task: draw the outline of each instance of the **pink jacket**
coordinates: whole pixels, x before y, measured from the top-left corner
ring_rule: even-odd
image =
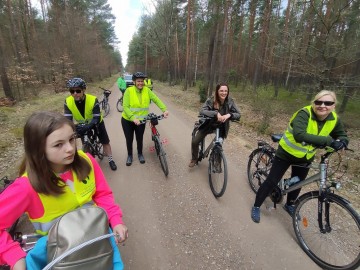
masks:
[[[21,248],[18,243],[13,241],[5,229],[10,227],[23,213],[26,213],[33,218],[38,218],[42,216],[44,212],[44,209],[37,192],[32,187],[27,177],[18,177],[16,181],[7,188],[0,196],[0,264],[8,264],[12,267],[19,259],[23,258],[27,255]],[[107,183],[103,173],[98,163],[92,156],[88,155],[92,162],[94,169],[96,184],[96,191],[93,197],[93,200],[98,206],[103,208],[107,213],[111,227],[113,227],[119,224],[123,224],[122,217],[122,212],[120,208],[115,202],[112,191]],[[71,170],[60,175],[63,181],[73,181]]]

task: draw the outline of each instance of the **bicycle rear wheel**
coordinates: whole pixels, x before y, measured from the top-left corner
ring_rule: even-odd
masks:
[[[117,102],[116,107],[118,111],[118,112],[122,112],[123,110],[123,97],[122,97],[120,98],[119,98]]]
[[[216,198],[221,197],[224,193],[226,189],[227,183],[227,163],[225,157],[225,156],[222,150],[219,146],[215,146],[212,151],[209,158],[209,166],[208,170],[209,176],[209,182],[211,190],[213,194]]]
[[[168,166],[166,156],[166,154],[160,141],[160,138],[156,136],[154,136],[154,142],[156,151],[159,158],[162,169],[166,177],[167,175],[168,177],[169,169],[168,171]]]
[[[259,149],[256,149],[250,154],[247,168],[248,180],[249,183],[252,190],[253,190],[256,194],[260,186],[265,180],[268,175],[272,165],[272,161],[273,157],[269,152],[261,148],[257,148]]]
[[[103,113],[103,117],[105,117],[109,114],[110,110],[110,104],[106,101],[102,101],[102,107]]]
[[[318,219],[319,195],[319,191],[314,191],[304,194],[299,198],[293,219],[293,225],[297,239],[301,247],[312,260],[322,268],[331,270],[340,269],[357,269],[360,265],[360,220],[359,216],[346,200],[337,195],[330,193],[326,194],[326,200],[322,203],[323,209],[323,213],[321,218],[324,230],[320,231]],[[325,216],[328,210],[329,220],[327,224]]]

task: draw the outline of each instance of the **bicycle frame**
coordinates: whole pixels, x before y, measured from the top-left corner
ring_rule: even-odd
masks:
[[[219,134],[220,134],[220,128],[216,128],[215,132],[214,130],[215,136],[214,138],[207,147],[205,151],[204,152],[205,144],[205,139],[201,142],[200,149],[200,154],[198,160],[199,161],[200,161],[204,158],[207,158],[210,152],[215,146],[215,145],[221,148],[222,148],[222,139]]]

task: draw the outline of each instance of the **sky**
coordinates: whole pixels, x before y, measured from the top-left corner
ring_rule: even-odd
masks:
[[[128,47],[133,35],[137,30],[140,20],[141,16],[144,14],[149,14],[154,6],[151,0],[108,0],[108,2],[112,8],[112,14],[116,16],[115,27],[115,32],[117,37],[120,42],[118,45],[118,47],[122,57],[123,64],[125,67],[127,59]]]

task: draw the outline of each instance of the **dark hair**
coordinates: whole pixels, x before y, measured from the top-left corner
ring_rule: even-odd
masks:
[[[221,86],[226,86],[228,90],[228,93],[225,99],[224,103],[228,101],[227,100],[229,95],[230,90],[228,84],[224,83],[220,83],[216,85],[216,89],[214,97],[214,107],[215,109],[219,109],[221,104],[220,98],[219,96],[219,92],[218,92]]]
[[[36,192],[48,195],[57,195],[63,193],[65,186],[63,182],[52,170],[49,162],[46,157],[46,153],[45,149],[46,145],[46,139],[51,133],[65,125],[69,125],[74,131],[75,129],[74,123],[59,113],[52,112],[36,112],[29,117],[24,127],[24,144],[25,152],[23,160],[19,168],[19,174],[20,176],[27,172],[30,183]],[[75,151],[75,155],[74,160],[70,167],[77,175],[79,180],[85,179],[91,170],[90,164]]]

